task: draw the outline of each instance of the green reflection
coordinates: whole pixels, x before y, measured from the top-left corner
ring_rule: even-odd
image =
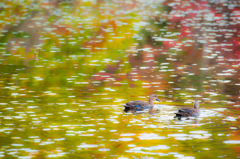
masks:
[[[1,3],[0,63],[0,158],[125,158],[179,158],[183,157],[196,158],[234,158],[239,157],[239,121],[238,98],[239,94],[238,71],[239,42],[236,21],[238,14],[232,8],[234,4],[228,6],[228,13],[219,13],[212,10],[208,17],[204,12],[213,4],[200,3],[198,8],[181,12],[178,2],[152,2],[129,1],[123,2],[101,1],[40,1],[26,0],[24,1],[5,1]],[[163,102],[164,107],[137,114],[124,113],[122,104],[132,100],[147,100],[150,93],[155,93]],[[195,99],[201,100],[201,116],[197,119],[178,121],[172,119],[179,106],[190,106]],[[182,6],[194,7],[191,1],[187,6],[184,1]]]

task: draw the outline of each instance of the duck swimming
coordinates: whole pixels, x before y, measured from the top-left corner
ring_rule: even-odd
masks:
[[[200,114],[199,106],[199,102],[196,100],[193,105],[193,108],[183,108],[179,109],[177,113],[174,113],[177,115],[173,118],[175,118],[181,119],[181,117],[198,117]]]
[[[141,110],[153,108],[154,104],[153,103],[154,100],[161,102],[160,101],[156,95],[155,94],[151,94],[149,97],[149,101],[148,103],[144,101],[137,100],[135,101],[131,101],[127,103],[124,105],[122,105],[126,108],[125,109],[124,111],[126,112],[130,110],[139,111],[143,111]]]

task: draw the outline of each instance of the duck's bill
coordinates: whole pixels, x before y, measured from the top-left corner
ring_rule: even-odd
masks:
[[[159,102],[162,102],[157,98],[156,100]]]

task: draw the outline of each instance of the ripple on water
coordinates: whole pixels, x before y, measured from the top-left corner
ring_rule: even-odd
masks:
[[[163,145],[157,145],[157,146],[143,147],[135,147],[130,149],[130,151],[138,151],[145,150],[150,151],[158,150],[162,149],[160,150],[166,149],[164,150],[171,148],[169,146]]]
[[[132,141],[134,139],[132,138],[119,138],[118,141]]]
[[[137,137],[141,140],[148,140],[159,139],[157,140],[162,139],[166,139],[166,137],[162,136],[158,136],[157,134],[151,133],[141,133],[143,134],[139,134],[141,135]]]
[[[193,131],[189,133],[193,133],[191,134],[178,133],[176,134],[168,134],[169,137],[174,137],[174,139],[179,140],[191,140],[195,138],[200,139],[205,139],[210,138],[208,137],[212,135],[211,134],[207,134],[207,132],[203,131]]]
[[[110,149],[108,148],[102,148],[97,150],[101,151],[110,151]]]
[[[137,134],[131,133],[123,133],[125,134],[120,134],[120,136],[135,136]]]
[[[236,118],[234,117],[229,116],[225,118],[222,120],[231,121],[236,121]]]
[[[17,158],[22,159],[31,159],[33,157],[31,156],[20,156]]]
[[[240,144],[240,140],[225,140],[227,141],[223,141],[223,143],[228,144]]]
[[[169,137],[174,137],[175,140],[192,140],[192,138],[187,136],[189,135],[187,134],[168,134]]]
[[[201,134],[205,134],[209,132],[208,131],[204,131],[201,130],[197,131],[189,131],[189,133]]]
[[[99,146],[95,144],[87,144],[83,143],[80,145],[76,147],[81,148],[95,148]]]

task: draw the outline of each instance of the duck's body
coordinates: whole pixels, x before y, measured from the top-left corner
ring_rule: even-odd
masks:
[[[160,101],[155,94],[151,94],[149,97],[149,101],[148,103],[144,101],[137,100],[135,101],[131,101],[127,103],[124,105],[123,106],[125,107],[125,111],[132,110],[134,110],[141,111],[141,110],[153,108],[154,104],[153,103],[154,100]]]
[[[179,109],[177,113],[174,114],[176,114],[175,118],[181,119],[181,117],[198,117],[200,114],[199,106],[199,102],[197,101],[195,101],[193,105],[193,108],[183,108]]]

